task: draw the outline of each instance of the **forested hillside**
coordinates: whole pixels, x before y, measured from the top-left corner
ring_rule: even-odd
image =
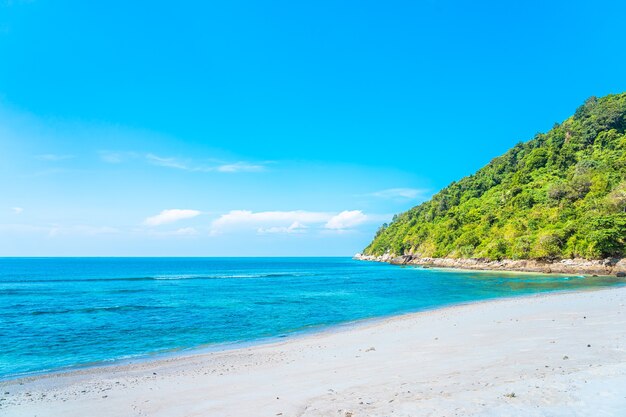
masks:
[[[391,224],[382,226],[371,243],[363,252],[368,255],[411,254],[420,257],[483,258],[494,259],[554,259],[576,257],[592,259],[625,256],[626,249],[626,93],[599,98],[592,97],[576,110],[574,115],[544,134],[538,134],[530,141],[518,144],[474,174],[449,185],[428,201],[396,216]]]

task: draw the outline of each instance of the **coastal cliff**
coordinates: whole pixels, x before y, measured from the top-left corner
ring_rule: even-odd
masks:
[[[382,225],[371,242],[364,250],[359,259],[390,261],[394,263],[456,267],[471,269],[506,269],[523,271],[598,274],[617,274],[625,271],[623,259],[626,255],[626,93],[597,98],[592,97],[576,110],[574,115],[544,134],[538,134],[528,142],[520,143],[473,174],[449,185],[433,196],[430,200],[394,217],[392,223]]]

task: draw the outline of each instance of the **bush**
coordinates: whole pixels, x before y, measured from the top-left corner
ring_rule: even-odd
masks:
[[[626,234],[626,93],[598,98],[592,97],[576,110],[574,115],[545,134],[538,134],[529,142],[516,144],[512,149],[475,173],[443,189],[430,200],[396,217],[388,227],[382,227],[364,253],[380,255],[388,251],[400,254],[413,250],[420,256],[484,256],[496,259],[509,256],[517,259],[540,258],[626,256],[625,240]]]

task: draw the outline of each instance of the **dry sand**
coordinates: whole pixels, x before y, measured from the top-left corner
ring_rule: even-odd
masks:
[[[296,337],[275,343],[226,351],[182,356],[128,365],[96,368],[23,380],[0,383],[0,416],[32,416],[94,417],[101,416],[353,416],[626,416],[626,288],[606,290],[530,297],[471,304],[359,324],[348,328]]]

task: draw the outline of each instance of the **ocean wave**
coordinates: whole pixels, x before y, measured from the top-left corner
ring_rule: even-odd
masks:
[[[205,275],[167,275],[151,277],[149,278],[156,280],[176,280],[199,279],[241,279],[262,278],[285,277],[290,277],[313,276],[313,273],[293,273],[290,272],[286,273],[263,273],[241,274],[227,274]]]
[[[267,278],[294,277],[298,277],[315,276],[320,274],[311,273],[286,272],[282,273],[262,273],[240,274],[225,274],[203,275],[163,275],[139,277],[120,277],[102,278],[98,277],[92,278],[44,279],[27,280],[5,280],[1,283],[19,283],[23,284],[32,283],[73,282],[104,282],[127,281],[159,281],[182,280],[201,280],[224,279],[244,279]]]

